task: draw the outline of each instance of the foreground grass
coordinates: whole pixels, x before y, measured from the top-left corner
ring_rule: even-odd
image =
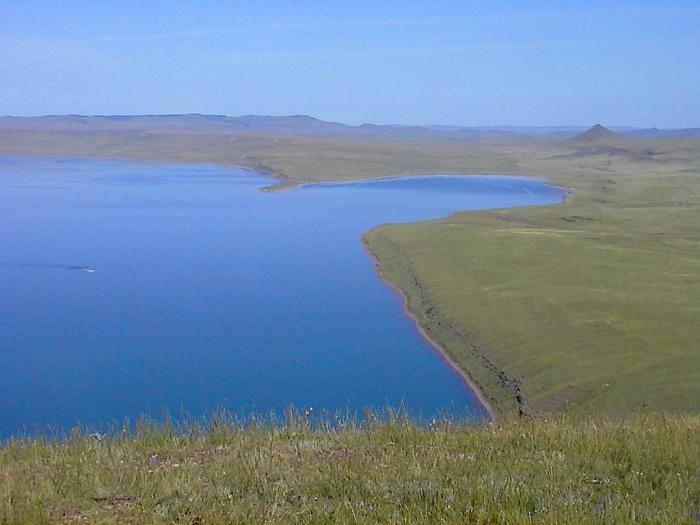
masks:
[[[100,438],[76,434],[65,440],[13,440],[0,446],[0,522],[4,524],[63,522],[108,523],[434,523],[693,523],[700,511],[700,419],[638,414],[623,419],[500,421],[493,426],[467,427],[447,423],[421,429],[403,420],[312,429],[300,418],[279,426],[241,426],[219,417],[208,426],[176,432],[169,428],[143,426],[136,432]]]

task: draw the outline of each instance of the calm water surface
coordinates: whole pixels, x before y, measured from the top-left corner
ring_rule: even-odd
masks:
[[[435,218],[456,210],[556,203],[564,199],[562,190],[537,181],[506,177],[433,177],[392,179],[362,183],[312,186],[290,192],[262,193],[258,188],[273,182],[256,174],[217,166],[64,159],[0,158],[0,436],[79,424],[95,426],[148,413],[158,417],[163,410],[197,417],[222,407],[240,414],[282,412],[289,406],[351,415],[367,408],[403,407],[418,418],[446,415],[465,419],[484,416],[484,410],[460,377],[422,337],[404,312],[401,297],[377,277],[373,263],[361,246],[361,235],[377,224]]]

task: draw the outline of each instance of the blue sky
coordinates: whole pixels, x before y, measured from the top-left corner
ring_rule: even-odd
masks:
[[[700,127],[700,1],[688,2],[477,2],[463,1],[343,2],[107,1],[97,2],[6,0],[0,2],[0,114],[138,114],[197,112],[223,114],[304,114],[351,123],[453,124],[470,125],[552,125],[604,123],[610,125],[674,127]]]

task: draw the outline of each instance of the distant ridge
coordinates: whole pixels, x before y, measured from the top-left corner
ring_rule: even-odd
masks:
[[[623,135],[627,137],[634,138],[672,138],[676,137],[691,138],[696,138],[700,137],[700,128],[685,128],[671,129],[645,128],[647,129],[631,130]]]
[[[522,138],[575,139],[585,144],[618,137],[700,137],[700,129],[665,129],[617,128],[613,131],[600,125],[595,126],[587,131],[581,126],[485,126],[365,124],[353,125],[323,120],[307,115],[272,116],[268,115],[250,115],[232,116],[191,113],[187,114],[138,115],[52,115],[28,117],[0,116],[0,130],[64,131],[71,132],[98,132],[217,133],[241,133],[281,134],[309,136],[413,138],[438,139],[517,139]]]
[[[589,143],[596,143],[609,141],[611,139],[616,139],[620,137],[618,134],[600,124],[595,124],[595,125],[583,133],[576,136],[571,140],[572,142]]]
[[[53,131],[131,131],[154,132],[195,132],[218,133],[243,132],[323,136],[365,136],[407,138],[509,138],[529,135],[529,133],[495,127],[476,128],[428,126],[381,125],[367,123],[357,126],[321,120],[307,115],[274,116],[266,115],[245,115],[239,116],[207,115],[195,113],[191,114],[114,116],[110,115],[52,115],[32,117],[0,117],[0,129],[15,129]]]

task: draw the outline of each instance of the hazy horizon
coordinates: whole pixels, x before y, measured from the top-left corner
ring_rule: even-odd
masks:
[[[0,6],[0,114],[19,116],[79,114],[83,115],[204,114],[235,115],[312,115],[320,119],[355,125],[365,123],[416,125],[497,126],[586,126],[599,122],[607,126],[684,128],[700,126],[700,34],[700,5],[676,0],[660,6],[648,1],[629,3],[599,1],[563,6],[557,3],[502,2],[496,6],[479,2],[408,2],[377,5],[372,3],[273,2],[265,5],[243,4],[232,6],[209,1],[187,4],[151,2],[146,5],[94,4],[88,10],[79,2],[66,0],[57,2],[30,1]]]
[[[477,125],[448,122],[436,122],[425,124],[407,124],[399,122],[374,122],[350,123],[338,120],[325,120],[312,115],[298,113],[282,115],[264,115],[251,113],[235,115],[218,114],[193,112],[194,113],[154,113],[132,114],[83,114],[77,113],[55,114],[17,115],[0,115],[0,118],[39,118],[62,117],[103,117],[107,118],[118,117],[167,117],[190,116],[234,118],[248,117],[279,118],[307,117],[326,122],[350,126],[374,125],[379,126],[412,126],[429,128],[433,127],[458,128],[494,128],[498,129],[507,128],[516,128],[587,129],[599,125],[615,130],[631,130],[654,129],[654,127],[619,125],[608,125],[600,122],[571,124],[570,123],[545,125],[539,124],[522,125],[512,124]],[[700,124],[692,126],[684,126],[680,128],[669,127],[657,128],[670,130],[677,129],[700,129]]]

